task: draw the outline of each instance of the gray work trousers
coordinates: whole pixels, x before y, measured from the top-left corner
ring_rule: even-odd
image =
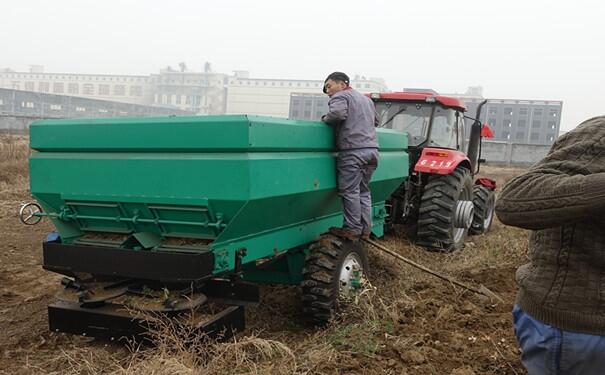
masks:
[[[372,175],[377,168],[379,157],[378,149],[374,148],[359,149],[340,151],[337,156],[336,164],[337,168],[337,174],[338,192],[342,199],[344,219],[343,224],[343,228],[358,234],[367,233],[371,232],[372,226],[372,217],[371,206],[372,202],[369,184]]]

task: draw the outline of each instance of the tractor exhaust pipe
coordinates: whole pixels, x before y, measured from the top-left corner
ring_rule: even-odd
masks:
[[[470,161],[472,173],[474,174],[478,172],[479,154],[480,145],[481,141],[481,134],[482,126],[480,118],[482,107],[488,102],[485,100],[478,105],[474,121],[471,127],[467,155]]]

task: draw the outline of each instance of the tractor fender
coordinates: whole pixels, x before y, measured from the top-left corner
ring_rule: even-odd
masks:
[[[443,175],[451,174],[459,165],[464,167],[470,170],[471,166],[469,158],[463,152],[456,150],[433,148],[423,148],[421,155],[414,167],[415,172]]]
[[[485,187],[493,191],[496,189],[496,181],[492,179],[486,178],[479,178],[475,181],[475,185],[480,185]]]

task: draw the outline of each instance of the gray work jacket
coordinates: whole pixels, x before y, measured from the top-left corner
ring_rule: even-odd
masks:
[[[322,117],[322,121],[334,127],[337,150],[347,150],[365,148],[378,148],[377,138],[375,128],[378,124],[378,117],[373,103],[371,99],[352,89],[345,89],[334,94],[329,101],[329,112]]]

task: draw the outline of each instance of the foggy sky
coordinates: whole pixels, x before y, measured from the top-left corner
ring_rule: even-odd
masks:
[[[205,61],[210,61],[214,71],[228,73],[234,70],[248,70],[254,78],[275,78],[323,79],[330,71],[341,70],[352,76],[356,74],[384,78],[392,91],[408,87],[432,88],[440,92],[464,92],[469,85],[482,85],[487,98],[564,100],[561,129],[569,130],[587,118],[605,114],[603,88],[605,84],[605,5],[598,1],[567,1],[561,4],[547,1],[379,1],[261,1],[155,1],[115,0],[95,1],[17,1],[1,0],[0,5],[0,67],[26,72],[30,64],[44,65],[46,72],[123,74],[149,75],[168,65],[176,66],[183,60],[191,70],[201,71]]]

